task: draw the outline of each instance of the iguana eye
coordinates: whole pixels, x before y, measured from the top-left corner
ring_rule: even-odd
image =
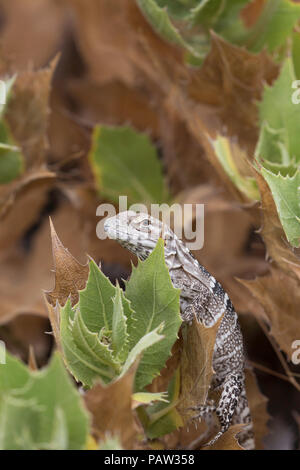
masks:
[[[146,219],[142,222],[142,226],[149,226],[150,225],[150,221],[147,219]]]

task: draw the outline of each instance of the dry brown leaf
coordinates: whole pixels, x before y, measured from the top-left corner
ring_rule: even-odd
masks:
[[[28,172],[19,180],[10,184],[0,188],[0,259],[6,255],[7,250],[15,244],[38,219],[47,201],[49,192],[54,187],[56,175],[44,168],[39,169]]]
[[[249,402],[253,424],[253,428],[255,441],[255,449],[260,450],[264,449],[263,439],[267,436],[268,432],[268,421],[271,419],[267,411],[267,406],[268,400],[260,391],[256,379],[254,372],[252,370],[246,369],[246,385],[247,397]]]
[[[242,147],[246,146],[248,151],[253,151],[257,136],[256,124],[257,120],[257,109],[256,100],[260,99],[265,81],[270,84],[276,77],[279,69],[265,53],[253,54],[244,49],[234,46],[212,32],[212,43],[210,52],[200,70],[194,72],[188,90],[188,94],[194,101],[213,106],[217,114],[226,127],[229,134],[239,136]]]
[[[189,421],[194,414],[189,408],[206,402],[213,372],[212,361],[216,335],[222,318],[211,328],[207,328],[200,323],[194,317],[192,326],[187,326],[185,331],[183,331],[183,348],[181,358],[181,391],[178,408],[185,421]]]
[[[250,281],[239,279],[239,282],[249,289],[252,294],[259,302],[264,309],[265,315],[263,319],[268,321],[270,328],[270,333],[275,339],[279,346],[287,355],[290,359],[293,352],[292,347],[293,341],[300,338],[300,323],[299,316],[300,294],[299,284],[296,280],[277,268],[270,267],[270,274],[266,276],[260,277]]]
[[[137,429],[134,418],[134,413],[132,410],[132,400],[133,386],[136,368],[135,364],[123,377],[105,386],[99,383],[86,393],[84,397],[85,403],[92,416],[92,430],[93,434],[97,440],[102,440],[108,435],[114,435],[118,436],[124,449],[132,449],[136,447]]]
[[[30,70],[19,74],[14,85],[6,116],[15,140],[21,146],[26,162],[26,168],[39,167],[45,162],[46,154],[48,147],[47,132],[49,113],[50,113],[49,102],[53,73],[57,63],[57,57],[48,67],[36,71]]]
[[[53,276],[51,269],[53,262],[51,250],[51,243],[48,218],[44,218],[39,228],[32,238],[30,252],[26,251],[19,246],[9,250],[3,250],[0,262],[0,296],[1,300],[0,311],[0,324],[5,323],[15,316],[24,313],[48,316],[43,294],[43,290],[49,288],[53,282]],[[62,238],[77,259],[81,260],[84,252],[92,252],[96,258],[102,250],[102,243],[99,239],[96,243],[88,245],[89,240],[84,237],[86,221],[74,207],[65,201],[56,212],[52,214],[53,221]]]
[[[47,300],[52,306],[56,306],[57,303],[62,306],[66,303],[67,299],[70,297],[72,305],[75,305],[79,299],[78,291],[84,289],[86,284],[89,272],[88,264],[84,265],[80,264],[62,244],[55,231],[52,221],[50,220],[51,236],[53,257],[55,268],[55,286],[53,290],[45,292]]]
[[[107,0],[90,0],[88,8],[82,0],[68,0],[75,15],[75,27],[81,53],[89,65],[89,72],[92,82],[101,86],[110,83],[122,82],[129,88],[143,91],[158,117],[160,126],[159,132],[163,147],[172,187],[182,189],[191,184],[218,179],[207,162],[203,161],[205,155],[215,167],[217,163],[206,137],[208,131],[222,131],[225,124],[232,135],[239,135],[242,144],[252,151],[256,143],[257,135],[257,108],[255,100],[260,98],[264,82],[270,83],[276,77],[278,68],[265,53],[253,54],[229,44],[213,34],[211,50],[201,70],[189,68],[185,65],[183,51],[169,44],[158,36],[149,25],[134,2],[127,0],[116,0],[113,5]],[[110,109],[104,120],[119,119],[117,101],[115,107]],[[130,110],[126,116],[130,119]],[[158,131],[155,127],[153,135]]]
[[[55,0],[27,0],[25,4],[22,0],[15,0],[11,1],[1,1],[1,6],[2,26],[1,31],[2,55],[8,64],[10,73],[14,73],[28,68],[28,66],[41,67],[45,65],[55,54],[59,49],[66,20],[66,14],[63,2]],[[3,73],[8,72],[7,67]]]
[[[33,346],[31,344],[29,348],[28,363],[28,368],[32,371],[37,371],[38,369],[37,363]]]
[[[14,139],[21,148],[25,159],[25,172],[21,177],[9,184],[0,186],[0,216],[1,220],[0,235],[0,250],[6,250],[16,242],[38,219],[46,202],[48,193],[55,183],[55,174],[49,171],[46,165],[46,153],[48,149],[47,132],[49,109],[49,98],[53,73],[56,63],[55,59],[49,67],[36,71],[31,69],[18,75],[12,91],[12,95],[7,108],[6,116]]]
[[[244,425],[238,424],[233,426],[232,426],[211,446],[203,447],[203,450],[245,450],[239,444],[236,437],[237,436],[239,432],[243,430]]]

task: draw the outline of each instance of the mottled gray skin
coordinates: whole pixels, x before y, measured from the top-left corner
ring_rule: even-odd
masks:
[[[190,323],[195,315],[198,321],[207,327],[213,326],[224,313],[217,333],[213,359],[214,374],[211,386],[212,390],[221,389],[221,396],[218,404],[202,404],[195,408],[195,418],[204,419],[211,421],[213,412],[217,415],[221,429],[217,434],[207,445],[211,445],[228,429],[231,424],[243,423],[247,424],[243,432],[239,433],[239,441],[245,448],[250,449],[254,448],[251,418],[244,383],[244,359],[243,340],[237,315],[229,298],[218,281],[195,259],[181,240],[172,232],[170,228],[151,216],[131,211],[125,211],[105,221],[104,228],[110,238],[114,239],[142,259],[146,259],[155,247],[158,240],[161,236],[165,242],[165,259],[174,287],[181,289],[180,303],[182,320]]]

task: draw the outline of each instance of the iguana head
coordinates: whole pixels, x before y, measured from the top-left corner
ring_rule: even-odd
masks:
[[[135,254],[141,259],[145,259],[153,250],[158,242],[159,238],[163,238],[165,243],[165,257],[167,257],[174,253],[174,245],[176,236],[168,226],[164,224],[159,220],[145,213],[139,213],[132,211],[126,211],[120,213],[113,217],[107,219],[104,225],[104,229],[110,238],[117,240],[120,244],[128,249]]]

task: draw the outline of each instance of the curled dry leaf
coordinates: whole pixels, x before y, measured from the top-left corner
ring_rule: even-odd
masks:
[[[121,378],[105,386],[99,383],[86,393],[84,397],[85,403],[92,416],[92,431],[94,436],[97,440],[101,440],[110,435],[117,436],[120,440],[124,449],[129,449],[139,447],[137,441],[137,433],[138,429],[134,417],[134,413],[132,410],[132,398],[134,378],[137,364],[134,364],[126,374]]]
[[[223,317],[221,317],[217,323],[212,328],[207,328],[194,318],[192,326],[187,326],[185,331],[183,331],[183,347],[181,359],[181,391],[178,408],[186,423],[195,414],[190,408],[197,405],[205,403],[207,398],[213,372],[212,361],[215,341],[218,328]]]
[[[13,246],[36,221],[39,217],[47,201],[49,191],[54,187],[56,175],[44,168],[41,168],[27,172],[20,180],[13,182],[5,187],[0,188],[0,254],[5,256],[8,249]]]
[[[47,169],[46,163],[46,153],[48,149],[47,131],[49,114],[49,99],[53,74],[56,63],[56,59],[47,67],[37,71],[31,69],[18,75],[13,87],[12,94],[7,106],[5,117],[8,122],[13,139],[21,149],[25,159],[25,170],[22,177],[7,185],[0,185],[0,249],[5,250],[20,238],[37,220],[46,202],[48,191],[53,188],[56,175]]]
[[[71,304],[74,305],[78,302],[79,298],[78,291],[84,289],[88,277],[89,269],[88,264],[84,265],[80,264],[63,245],[56,233],[51,218],[50,220],[51,236],[53,256],[55,267],[55,286],[53,290],[45,292],[46,298],[51,305],[56,306],[57,301],[62,307],[70,296],[71,299]]]
[[[55,287],[50,291],[45,291],[45,296],[49,317],[55,338],[59,349],[61,349],[60,337],[59,314],[58,304],[59,305],[63,306],[70,296],[72,305],[75,305],[79,299],[78,291],[84,289],[87,281],[89,270],[88,264],[84,265],[80,264],[63,245],[56,234],[52,221],[50,220],[52,248],[55,268]]]
[[[26,162],[27,168],[38,167],[44,163],[46,158],[46,152],[48,148],[47,132],[49,113],[50,113],[49,102],[53,73],[57,63],[57,58],[55,58],[48,67],[36,71],[32,70],[20,73],[17,77],[15,82],[11,99],[8,106],[7,117],[13,136],[17,143],[21,146]]]
[[[82,0],[71,1],[74,14],[74,24],[80,50],[89,66],[89,72],[92,82],[100,86],[121,82],[129,89],[141,90],[141,83],[149,96],[148,101],[156,115],[155,119],[149,118],[147,125],[156,137],[158,131],[166,157],[166,165],[170,170],[171,185],[179,189],[200,181],[216,179],[207,162],[203,162],[206,156],[215,168],[217,162],[206,136],[207,132],[222,131],[224,124],[232,135],[237,135],[243,147],[253,152],[257,136],[257,109],[255,101],[260,98],[264,82],[271,83],[277,75],[278,68],[265,53],[251,54],[246,50],[234,46],[212,33],[212,48],[201,69],[186,68],[183,51],[160,38],[149,25],[134,2],[130,0],[116,0],[113,5],[107,0],[90,0],[88,9]],[[109,107],[109,118],[120,119],[118,108]],[[131,119],[130,113],[124,116],[122,112],[121,119]]]
[[[257,137],[256,123],[258,118],[257,109],[255,101],[261,99],[264,83],[272,83],[278,73],[278,68],[272,61],[265,52],[258,54],[253,54],[244,49],[235,46],[225,41],[214,33],[212,33],[211,49],[201,69],[193,72],[187,89],[189,100],[185,100],[186,108],[185,118],[194,137],[199,139],[199,133],[201,129],[200,118],[206,125],[208,131],[214,135],[216,131],[223,133],[225,130],[228,135],[237,137],[242,150],[246,150],[248,154],[252,154],[256,145]],[[219,120],[219,125],[210,126],[203,111],[199,117],[197,105],[198,101],[203,107],[204,103],[213,109]],[[203,135],[202,135],[207,155],[214,167],[218,170],[215,156],[207,144]],[[185,111],[183,104],[181,108]]]
[[[35,371],[38,370],[37,362],[36,359],[34,349],[32,345],[30,345],[29,349],[28,362],[28,366],[31,371]]]
[[[253,146],[256,142],[257,132],[255,125],[257,118],[257,109],[255,101],[261,97],[264,82],[271,83],[277,76],[278,68],[266,53],[252,54],[245,49],[234,46],[212,32],[211,37],[211,49],[203,64],[202,68],[192,73],[192,78],[188,88],[189,97],[195,102],[201,102],[213,107],[222,122],[227,128],[229,135],[238,135],[242,147],[246,146],[247,150],[253,151]]]
[[[239,279],[239,282],[249,289],[252,294],[259,302],[263,308],[266,316],[263,320],[267,318],[270,328],[270,333],[275,339],[280,348],[291,358],[293,352],[292,348],[292,344],[295,340],[300,338],[299,306],[300,302],[300,295],[299,282],[279,269],[274,267],[270,267],[270,274],[266,276],[256,278],[255,280],[245,280]]]
[[[259,389],[255,376],[252,370],[246,368],[246,385],[247,395],[250,407],[253,424],[254,435],[255,441],[255,449],[258,450],[264,449],[263,439],[267,436],[268,432],[268,421],[271,419],[267,411],[267,407],[268,399],[263,395]]]

